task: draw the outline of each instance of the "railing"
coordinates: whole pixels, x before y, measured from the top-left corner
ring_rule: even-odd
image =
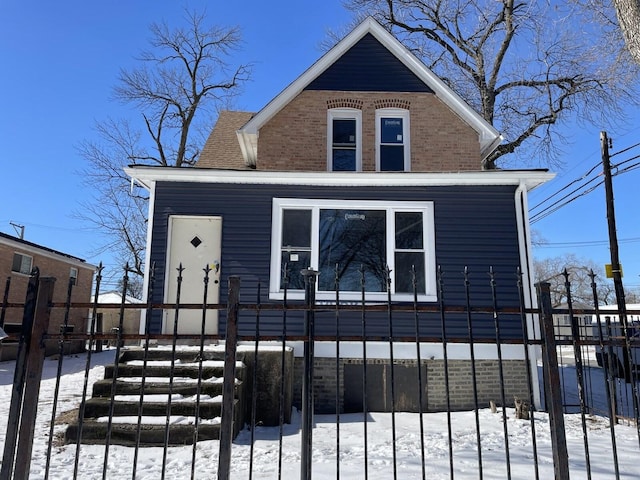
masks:
[[[443,272],[438,272],[438,304],[414,302],[368,304],[364,285],[361,302],[326,302],[319,306],[315,300],[315,271],[306,272],[305,302],[266,302],[257,283],[254,303],[241,298],[240,278],[229,277],[225,304],[207,303],[208,272],[205,268],[202,305],[181,305],[179,291],[176,304],[98,304],[101,276],[97,275],[94,302],[54,304],[50,302],[54,281],[33,273],[24,304],[3,301],[0,319],[11,309],[24,310],[21,333],[8,338],[17,348],[16,360],[0,363],[0,391],[11,392],[5,416],[4,452],[0,479],[19,478],[77,478],[176,478],[214,476],[222,478],[518,478],[556,478],[640,475],[635,461],[640,443],[633,325],[616,336],[616,326],[598,310],[553,310],[545,283],[536,285],[540,309],[525,305],[522,277],[515,271],[509,291],[518,294],[502,296],[503,286],[491,269],[481,304],[476,301],[470,273],[464,270],[455,289],[459,302],[448,304]],[[153,372],[160,371],[154,356],[160,349],[168,353],[164,406],[157,418],[162,436],[153,447],[145,444],[152,388],[158,388]],[[216,350],[224,356],[218,440],[208,438],[207,403],[213,401],[205,391],[213,381],[206,376]],[[177,445],[173,434],[187,364],[194,365],[195,377],[187,445]],[[135,441],[120,446],[123,375],[134,367],[142,371],[133,413],[127,421]],[[87,333],[49,328],[48,313],[51,309],[87,309],[89,319]],[[98,383],[107,381],[107,412],[99,419],[107,426],[100,446],[91,435],[95,417],[88,416]],[[180,312],[195,309],[202,311],[202,330],[198,333],[179,333]],[[155,311],[172,310],[172,333],[151,333],[148,323]],[[97,330],[98,308],[118,311],[120,324],[116,332]],[[140,311],[148,324],[144,334],[125,334],[125,312]],[[225,335],[205,335],[206,310],[219,310]],[[57,340],[59,348],[55,361],[44,361],[44,341]],[[278,316],[282,329],[277,333],[262,333],[262,322]],[[569,315],[571,335],[558,335],[558,314]],[[74,341],[87,345],[83,354],[66,355],[65,346]],[[239,388],[237,361],[244,362],[249,372]],[[589,328],[576,322],[577,313],[593,315]],[[140,361],[120,361],[133,350],[140,352]],[[67,424],[73,422],[77,439],[69,441]],[[196,353],[192,362],[180,358],[186,349]],[[303,331],[290,331],[288,327],[302,323]]]

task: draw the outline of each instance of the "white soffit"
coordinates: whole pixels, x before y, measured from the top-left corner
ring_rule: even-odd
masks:
[[[530,190],[554,178],[556,174],[541,170],[494,170],[463,172],[437,173],[397,172],[390,173],[374,172],[292,172],[270,171],[246,171],[188,168],[156,167],[127,167],[124,172],[142,186],[151,190],[155,182],[183,182],[235,184],[300,185],[317,186],[366,186],[389,187],[416,186],[488,185],[524,185]]]

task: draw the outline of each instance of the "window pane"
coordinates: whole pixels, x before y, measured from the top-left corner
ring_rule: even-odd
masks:
[[[356,171],[356,149],[338,149],[334,148],[333,153],[333,160],[332,171]]]
[[[396,212],[395,217],[395,235],[396,249],[423,249],[423,217],[421,212]]]
[[[311,210],[289,209],[283,211],[282,218],[282,247],[306,247],[310,248],[311,244]]]
[[[21,270],[22,256],[18,254],[14,254],[13,259],[12,267],[12,271],[16,272],[20,272]]]
[[[281,289],[285,288],[284,276],[286,271],[288,279],[287,290],[304,290],[304,278],[301,273],[301,271],[310,267],[311,252],[308,250],[304,251],[298,250],[288,250],[282,252],[281,261],[282,268],[281,277]]]
[[[32,258],[28,256],[15,253],[13,258],[12,267],[12,271],[21,273],[26,274],[31,274]]]
[[[415,267],[417,294],[424,294],[426,289],[425,278],[424,252],[396,252],[395,257],[395,273],[394,277],[395,283],[395,293],[413,293],[413,281],[412,266]]]
[[[337,264],[340,280],[340,291],[361,291],[361,267],[364,267],[366,292],[379,292],[386,291],[385,273],[386,267],[386,211],[367,210],[327,209],[320,210],[319,253],[319,270],[320,274],[318,282],[320,291],[335,291],[335,269]]]
[[[401,146],[380,145],[380,171],[404,171],[404,147]]]
[[[300,290],[304,289],[304,279],[300,273],[302,270],[310,267],[311,249],[311,221],[312,217],[311,210],[295,209],[284,209],[282,215],[282,240],[281,263],[282,272],[280,272],[281,284],[281,288],[284,288],[285,268],[288,279],[287,289]]]
[[[338,144],[347,145],[356,145],[356,119],[333,119],[333,137],[332,141],[334,145]]]
[[[381,142],[384,144],[403,144],[403,118],[387,118],[383,117],[381,120]]]
[[[21,272],[25,274],[30,274],[32,267],[32,258],[28,256],[23,256],[22,261],[22,265]]]

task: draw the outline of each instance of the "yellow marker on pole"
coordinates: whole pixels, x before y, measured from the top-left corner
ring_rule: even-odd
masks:
[[[611,264],[605,264],[605,270],[606,278],[613,278],[613,274],[614,272]],[[623,271],[621,263],[620,266],[620,270],[619,270],[621,279],[623,276]]]

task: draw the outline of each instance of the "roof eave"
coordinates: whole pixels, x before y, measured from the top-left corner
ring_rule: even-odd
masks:
[[[150,189],[158,181],[173,182],[220,183],[233,184],[309,185],[334,186],[382,186],[387,187],[465,185],[524,185],[530,190],[554,178],[556,174],[543,170],[491,170],[464,172],[436,172],[432,173],[410,172],[329,172],[253,171],[249,174],[245,171],[212,169],[157,167],[126,167],[124,172],[141,185]]]
[[[257,143],[258,133],[250,133],[249,131],[240,129],[236,131],[236,133],[240,147],[246,166],[252,168],[256,168],[257,158]]]

